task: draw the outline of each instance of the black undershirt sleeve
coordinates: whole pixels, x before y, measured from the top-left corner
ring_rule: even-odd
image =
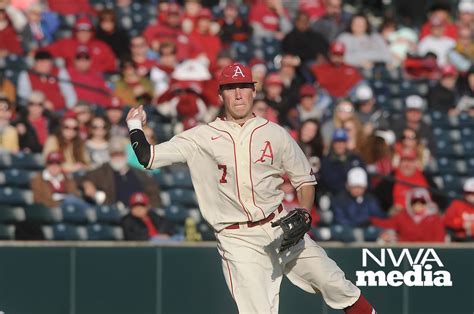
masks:
[[[150,161],[150,145],[146,138],[144,133],[142,130],[138,129],[134,129],[129,132],[131,144],[139,162],[145,167],[147,167]]]

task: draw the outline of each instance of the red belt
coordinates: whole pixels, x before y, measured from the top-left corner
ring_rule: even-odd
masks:
[[[276,216],[275,212],[281,213],[283,210],[283,206],[280,204],[277,210],[273,212],[268,216],[266,218],[253,222],[254,221],[243,222],[247,224],[248,228],[251,228],[260,225],[262,225],[270,221]],[[235,223],[226,227],[225,229],[239,229],[241,223]]]

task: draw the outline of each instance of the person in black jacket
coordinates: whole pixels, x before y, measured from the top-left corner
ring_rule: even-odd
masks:
[[[138,192],[131,195],[129,203],[130,209],[130,213],[125,216],[122,220],[121,223],[124,233],[125,240],[144,241],[158,238],[161,239],[166,239],[174,233],[174,226],[164,218],[159,216],[155,212],[150,210],[149,199],[146,193]]]

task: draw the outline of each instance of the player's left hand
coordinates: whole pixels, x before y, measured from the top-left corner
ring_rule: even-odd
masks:
[[[294,210],[290,211],[287,215],[272,223],[272,227],[280,226],[283,231],[283,238],[280,247],[279,251],[282,252],[288,249],[292,246],[299,242],[310,229],[311,225],[312,218],[308,211],[302,208],[295,208]]]

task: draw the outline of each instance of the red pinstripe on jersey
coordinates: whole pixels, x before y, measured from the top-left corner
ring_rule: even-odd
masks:
[[[248,220],[251,221],[252,219],[250,212],[248,212],[243,203],[241,199],[239,186],[238,179],[238,171],[236,153],[236,149],[235,142],[231,134],[227,131],[219,129],[213,126],[208,124],[208,126],[218,131],[228,134],[231,139],[233,144],[234,160],[236,176],[236,182],[238,197],[239,202],[246,215]]]
[[[262,213],[264,218],[266,218],[265,214],[262,208],[256,204],[255,199],[253,184],[252,175],[252,160],[251,147],[253,135],[256,130],[266,125],[269,121],[267,120],[265,123],[255,128],[251,133],[249,143],[249,155],[250,163],[249,167],[250,173],[250,177],[252,196],[253,202],[256,207],[259,208]]]

